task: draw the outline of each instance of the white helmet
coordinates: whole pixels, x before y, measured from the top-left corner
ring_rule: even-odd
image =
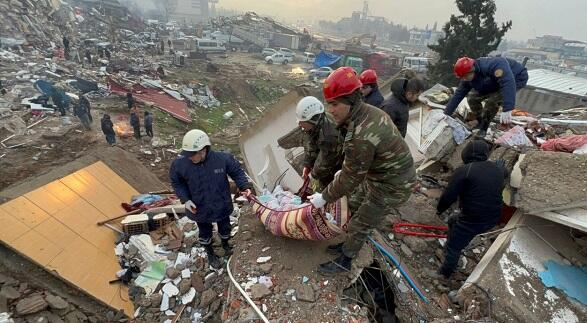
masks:
[[[194,129],[187,132],[184,136],[182,142],[182,150],[190,152],[196,152],[201,150],[207,146],[210,146],[211,144],[210,140],[207,134],[203,131],[198,129]]]
[[[298,122],[309,121],[316,115],[324,113],[324,106],[320,100],[315,97],[311,96],[306,96],[299,101],[296,108],[296,117]]]

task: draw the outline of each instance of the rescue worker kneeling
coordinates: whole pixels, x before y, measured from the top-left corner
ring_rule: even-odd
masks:
[[[199,231],[199,242],[206,250],[209,263],[213,268],[219,268],[223,265],[214,252],[212,245],[213,223],[217,224],[218,229],[225,255],[230,255],[232,251],[229,242],[231,232],[230,215],[233,211],[233,205],[227,176],[234,180],[242,195],[250,196],[252,186],[248,181],[245,173],[234,156],[228,153],[212,151],[210,139],[207,134],[200,130],[195,129],[186,133],[182,142],[182,154],[171,164],[170,179],[175,192],[181,202],[185,204],[186,216],[197,223]]]
[[[502,197],[502,192],[506,175],[505,168],[505,162],[501,160],[497,162],[488,161],[489,147],[484,140],[474,140],[465,147],[461,155],[464,164],[455,171],[447,187],[440,198],[437,208],[437,215],[443,213],[458,199],[460,203],[461,213],[458,217],[449,219],[449,227],[448,238],[445,250],[445,259],[438,273],[448,280],[455,270],[462,251],[476,235],[486,232],[497,224],[500,218],[503,204]]]

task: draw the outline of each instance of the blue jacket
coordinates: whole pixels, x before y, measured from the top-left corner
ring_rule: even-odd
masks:
[[[145,116],[144,121],[145,128],[151,128],[153,124],[153,118],[151,114]]]
[[[502,57],[484,57],[476,60],[475,65],[475,77],[471,82],[461,81],[458,88],[446,107],[445,112],[447,115],[451,115],[460,103],[467,95],[471,89],[475,89],[479,94],[484,95],[500,91],[503,98],[503,111],[511,111],[515,108],[516,91],[526,86],[528,79],[527,69],[515,60]]]
[[[378,108],[380,108],[384,100],[384,98],[381,93],[379,89],[380,88],[374,88],[371,93],[365,97],[364,97],[363,101],[366,103]]]
[[[172,164],[170,170],[170,179],[175,192],[182,204],[189,200],[195,203],[197,208],[196,215],[186,210],[187,216],[193,221],[208,223],[217,222],[229,216],[233,211],[233,207],[228,179],[227,175],[231,177],[242,191],[243,190],[251,187],[243,170],[237,160],[231,154],[209,150],[205,160],[201,163],[195,165],[189,158],[182,156],[178,157]]]

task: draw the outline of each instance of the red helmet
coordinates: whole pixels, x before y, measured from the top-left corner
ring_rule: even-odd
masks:
[[[326,101],[331,101],[337,98],[351,94],[358,89],[361,88],[362,84],[354,69],[350,67],[340,67],[331,73],[326,79],[323,84],[323,91],[324,97]]]
[[[460,78],[464,77],[464,76],[472,71],[474,66],[475,60],[465,56],[466,57],[463,57],[459,58],[454,66],[454,72],[457,77]]]
[[[378,83],[377,82],[377,74],[375,70],[371,69],[366,69],[368,70],[363,71],[360,76],[360,80],[363,85],[374,84]]]

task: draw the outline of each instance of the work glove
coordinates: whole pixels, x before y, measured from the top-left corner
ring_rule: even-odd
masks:
[[[312,205],[317,208],[323,208],[326,204],[327,203],[323,198],[321,193],[316,193],[308,197]]]
[[[190,200],[188,200],[185,204],[185,208],[190,211],[190,212],[195,214],[197,208],[194,202]]]
[[[303,170],[302,174],[302,178],[305,180],[306,179],[310,176],[311,172],[312,169],[309,167],[304,167]]]
[[[240,192],[241,195],[246,198],[250,198],[252,194],[252,190],[250,189],[245,189],[245,190]]]
[[[503,124],[510,124],[512,120],[512,111],[508,111],[506,112],[502,112],[500,116],[500,123]]]

